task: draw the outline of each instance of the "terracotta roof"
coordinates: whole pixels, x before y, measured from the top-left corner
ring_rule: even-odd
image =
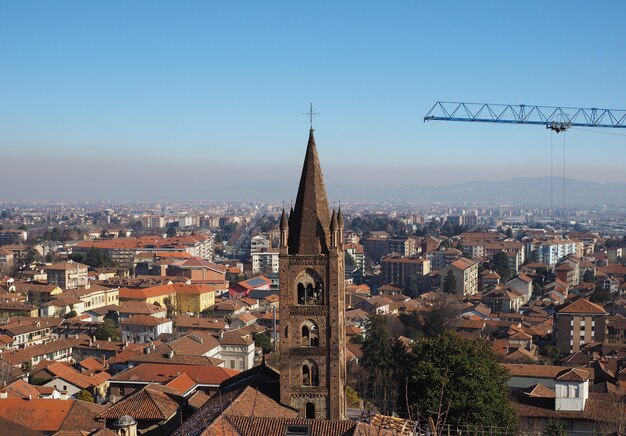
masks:
[[[184,395],[196,386],[196,384],[192,378],[186,373],[183,373],[173,379],[164,386],[166,386],[174,389],[179,392],[180,395]]]
[[[295,418],[299,412],[275,401],[261,392],[250,386],[245,386],[238,389],[226,392],[220,392],[212,397],[177,430],[174,434],[178,436],[197,436],[201,434],[235,434],[229,422],[223,418],[237,415],[253,417],[257,419],[264,417]]]
[[[17,365],[32,359],[36,356],[44,356],[54,352],[72,348],[81,342],[79,339],[58,339],[46,344],[36,345],[22,349],[7,351],[1,354],[3,360],[13,365]]]
[[[147,363],[136,366],[117,374],[110,379],[111,382],[120,381],[129,381],[167,383],[177,376],[175,375],[185,372],[195,381],[200,384],[213,385],[218,385],[223,381],[235,375],[240,373],[236,370],[218,367],[190,365],[166,365]]]
[[[503,367],[508,370],[512,377],[531,377],[557,379],[555,378],[563,372],[565,368],[561,366],[545,365],[521,364],[502,364]]]
[[[554,391],[541,384],[536,384],[522,390],[528,397],[537,398],[555,398],[556,396]]]
[[[71,407],[74,401],[70,400],[50,399],[26,399],[8,398],[0,400],[0,417],[6,418],[17,423],[28,427],[34,430],[53,433],[59,430]]]
[[[476,264],[476,262],[470,259],[465,258],[461,258],[450,264],[453,266],[459,269],[460,270],[464,270],[471,267]]]
[[[570,368],[572,369],[565,370],[557,376],[556,380],[560,381],[579,382],[583,382],[589,380],[590,372],[586,370],[577,368]]]
[[[179,407],[179,403],[166,393],[151,389],[147,387],[137,391],[105,409],[104,411],[97,415],[98,418],[113,419],[117,419],[123,416],[128,415],[139,421],[144,420],[166,420],[176,413]]]
[[[335,436],[352,435],[359,423],[347,420],[343,421],[317,420],[266,418],[246,416],[227,416],[226,418],[231,426],[242,436],[284,436],[287,432],[288,426],[309,427],[309,436]],[[370,427],[371,432],[364,432],[359,434],[370,434],[383,435],[392,433],[382,429]]]
[[[33,398],[39,398],[40,393],[37,389],[37,387],[30,384],[22,379],[19,379],[3,388],[2,390],[7,393],[8,398],[16,398],[25,399],[30,397]]]
[[[95,419],[98,414],[105,410],[106,406],[84,401],[75,400],[69,412],[66,416],[61,426],[60,430],[71,431],[85,431],[90,433],[97,429],[103,428],[105,423],[102,421],[98,421]]]
[[[207,394],[202,391],[196,391],[188,400],[188,405],[192,407],[193,409],[197,410],[201,408],[210,398]]]
[[[557,310],[559,314],[565,313],[580,314],[578,313],[589,314],[605,314],[607,313],[603,307],[597,304],[593,303],[583,297],[577,300],[562,307]]]
[[[149,304],[143,301],[130,300],[132,301],[125,301],[119,309],[119,313],[124,314],[132,314],[151,315],[157,313],[164,312],[168,311],[164,308],[160,307],[153,304]]]
[[[0,416],[0,434],[5,435],[35,436],[42,436],[43,433],[33,430],[26,426],[10,420]]]
[[[226,322],[210,318],[182,317],[177,317],[174,319],[174,323],[177,328],[184,327],[184,328],[208,330],[224,330],[229,326]]]
[[[130,317],[121,321],[120,325],[132,325],[151,326],[155,326],[163,324],[173,322],[168,318],[163,318],[151,316],[143,315],[134,315]]]

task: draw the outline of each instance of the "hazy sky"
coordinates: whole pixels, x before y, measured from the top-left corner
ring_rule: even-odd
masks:
[[[405,184],[445,184],[468,180],[498,180],[522,175],[549,176],[551,134],[542,127],[421,121],[436,100],[615,108],[626,108],[626,55],[626,1],[536,1],[514,2],[350,1],[57,1],[0,0],[0,200],[173,198],[200,197],[235,187],[244,195],[246,185],[270,180],[290,184],[295,192],[309,127],[305,113],[311,101],[319,114],[314,121],[319,152],[328,183]],[[606,129],[598,131],[572,130],[566,133],[566,175],[584,180],[626,182],[626,129]],[[554,135],[555,173],[562,172],[563,135]]]

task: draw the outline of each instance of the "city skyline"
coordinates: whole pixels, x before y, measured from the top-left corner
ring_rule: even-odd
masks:
[[[619,129],[575,129],[563,135],[551,134],[539,126],[506,126],[421,121],[436,100],[452,100],[620,108],[626,96],[621,78],[626,72],[626,62],[619,55],[624,4],[614,1],[605,10],[562,2],[546,4],[404,4],[391,7],[374,3],[260,4],[221,5],[199,2],[174,5],[163,2],[88,4],[67,1],[50,5],[33,2],[0,2],[0,61],[9,67],[0,71],[0,151],[13,164],[0,175],[0,184],[13,189],[0,191],[0,199],[59,200],[89,196],[119,200],[154,197],[145,177],[175,193],[184,191],[188,185],[202,183],[219,192],[234,183],[251,184],[262,178],[288,184],[299,174],[298,155],[309,121],[305,114],[312,101],[321,160],[327,170],[329,185],[351,183],[391,186],[418,185],[439,186],[473,180],[504,180],[521,176],[540,177],[550,176],[550,145],[553,141],[555,177],[563,174],[563,136],[567,145],[565,176],[590,181],[626,183],[624,135]]]

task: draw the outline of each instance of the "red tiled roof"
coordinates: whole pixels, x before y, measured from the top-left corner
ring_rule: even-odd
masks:
[[[137,366],[117,374],[111,378],[111,382],[118,381],[140,381],[161,383],[170,381],[178,374],[185,372],[195,381],[200,384],[213,385],[218,385],[223,381],[239,373],[237,370],[217,367],[190,365],[166,365],[148,363]]]
[[[558,310],[558,314],[567,313],[571,313],[576,314],[580,313],[587,314],[605,314],[607,313],[603,307],[597,304],[593,303],[588,300],[584,298],[579,299],[566,305]]]
[[[144,388],[121,400],[97,415],[98,418],[113,419],[117,419],[125,415],[131,416],[136,420],[156,420],[161,421],[169,418],[179,409],[179,404],[166,393],[148,388]]]
[[[30,400],[26,399],[9,398],[0,400],[0,416],[30,428],[34,430],[53,433],[59,430],[70,409],[73,404],[73,400],[47,399],[41,399],[35,398]]]

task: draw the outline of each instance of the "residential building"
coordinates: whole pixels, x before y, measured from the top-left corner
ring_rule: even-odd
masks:
[[[279,267],[279,251],[259,251],[251,253],[252,265],[252,274],[263,274],[272,273],[277,274]]]
[[[430,262],[430,266],[432,270],[437,271],[441,270],[455,261],[461,258],[463,254],[463,252],[455,248],[449,247],[447,248],[441,248],[437,250],[427,252],[426,257]]]
[[[47,280],[48,284],[56,285],[65,290],[75,289],[83,287],[89,287],[88,274],[88,266],[75,262],[69,261],[67,262],[61,262],[46,266]]]
[[[121,303],[128,301],[142,301],[149,304],[156,304],[161,307],[165,307],[169,304],[175,306],[177,301],[176,294],[176,290],[174,284],[166,284],[164,285],[154,286],[146,288],[119,288],[119,298]]]
[[[245,280],[238,283],[231,285],[229,289],[229,294],[230,298],[239,299],[246,297],[251,291],[256,290],[270,290],[271,280],[264,276],[260,276]]]
[[[357,270],[362,274],[365,272],[365,254],[363,246],[357,243],[348,243],[344,244],[344,248],[345,252],[351,256],[354,261]]]
[[[204,284],[177,284],[172,285],[176,291],[177,299],[177,308],[180,313],[193,314],[199,314],[215,304],[215,287]]]
[[[455,294],[460,295],[474,295],[478,293],[478,263],[470,259],[464,258],[460,258],[441,270],[441,284],[444,285],[448,272],[452,272],[456,285],[454,291]]]
[[[381,262],[383,282],[386,283],[399,285],[406,289],[412,285],[417,286],[422,280],[422,278],[430,273],[430,261],[425,258],[415,258],[403,257],[396,255],[391,255],[382,258]]]
[[[554,332],[556,345],[562,353],[568,354],[578,352],[584,344],[592,342],[603,342],[607,336],[607,313],[603,307],[597,304],[591,302],[583,298],[581,298],[556,309],[555,313]]]
[[[118,312],[119,321],[129,318],[135,315],[141,315],[165,318],[167,313],[167,308],[148,303],[144,301],[134,300],[130,300],[122,303],[122,304]]]
[[[143,315],[136,315],[123,320],[120,324],[120,328],[122,335],[122,340],[127,341],[143,343],[156,340],[162,333],[173,333],[173,324],[171,320],[167,318],[161,318]]]
[[[532,241],[530,244],[530,248],[535,261],[540,263],[544,263],[550,265],[556,265],[560,259],[570,254],[582,256],[584,247],[582,241],[568,239],[560,240],[552,239],[550,240],[542,240]]]
[[[254,365],[254,359],[255,343],[250,333],[242,330],[234,330],[224,333],[219,339],[221,347],[219,358],[224,360],[224,367],[241,371],[250,370]]]
[[[388,239],[388,253],[395,254],[404,257],[409,257],[413,256],[416,252],[416,242],[414,238],[406,237],[402,238],[398,237],[393,237]]]
[[[371,232],[371,236],[365,239],[364,243],[365,253],[367,257],[371,259],[372,262],[378,263],[382,257],[389,254],[389,235],[385,232]]]
[[[28,232],[25,230],[0,230],[0,245],[14,245],[21,244],[26,241],[27,241],[28,237]]]
[[[262,235],[257,235],[252,237],[250,241],[250,252],[251,254],[255,253],[259,253],[268,251],[271,247],[271,240]]]
[[[142,227],[147,228],[164,228],[166,223],[165,218],[159,215],[145,215],[141,217]]]
[[[507,281],[506,284],[507,287],[513,289],[523,296],[523,304],[527,303],[530,299],[532,295],[533,289],[533,284],[531,278],[523,274],[519,274],[519,275]]]

